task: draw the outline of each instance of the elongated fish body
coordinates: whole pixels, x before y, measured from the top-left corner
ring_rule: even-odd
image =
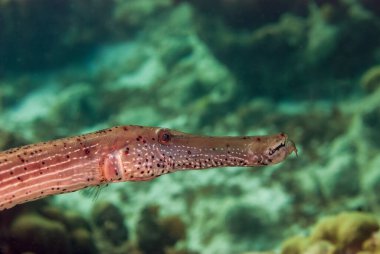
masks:
[[[142,181],[149,180],[167,173],[188,169],[202,169],[226,166],[256,166],[276,164],[282,161],[290,154],[297,151],[295,146],[284,133],[268,136],[230,137],[213,137],[192,135],[168,129],[152,127],[132,126],[118,126],[88,134],[25,146],[8,150],[0,153],[0,210],[10,208],[16,205],[47,196],[74,191],[88,187],[108,183],[126,181]]]

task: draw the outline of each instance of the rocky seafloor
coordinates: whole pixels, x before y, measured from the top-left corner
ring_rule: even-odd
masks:
[[[148,182],[115,184],[102,188],[99,194],[92,190],[70,193],[25,204],[0,213],[0,253],[134,253],[149,254],[208,253],[229,254],[242,253],[323,254],[380,253],[379,223],[380,199],[377,194],[380,186],[380,4],[375,0],[294,1],[266,0],[158,0],[62,1],[56,0],[14,1],[0,0],[0,147],[4,149],[25,144],[83,133],[116,125],[131,124],[168,127],[187,132],[215,135],[259,135],[284,131],[297,145],[300,154],[278,165],[264,168],[228,168],[170,174]]]

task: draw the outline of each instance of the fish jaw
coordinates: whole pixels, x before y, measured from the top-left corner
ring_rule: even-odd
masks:
[[[250,156],[250,165],[256,166],[277,164],[285,160],[288,156],[294,152],[295,152],[297,156],[297,149],[294,142],[288,139],[287,135],[283,133],[281,133],[274,135],[254,137],[252,141],[248,146],[248,153]]]

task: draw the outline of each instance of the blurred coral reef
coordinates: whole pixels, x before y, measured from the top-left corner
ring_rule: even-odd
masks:
[[[121,124],[135,124],[168,127],[188,132],[210,135],[260,135],[270,133],[285,132],[295,141],[299,150],[299,157],[269,168],[219,169],[171,174],[149,182],[114,184],[102,189],[96,200],[82,191],[28,203],[0,213],[0,253],[42,253],[221,254],[242,253],[323,254],[380,253],[378,216],[380,211],[380,141],[380,3],[376,0],[291,1],[271,0],[108,0],[61,1],[57,0],[0,0],[0,149],[77,134]]]
[[[347,212],[324,218],[319,221],[312,231],[309,237],[299,236],[292,237],[284,242],[282,247],[281,254],[299,254],[303,253],[314,254],[321,254],[356,253],[360,254],[369,253],[378,253],[379,249],[379,222],[373,215],[359,212]]]

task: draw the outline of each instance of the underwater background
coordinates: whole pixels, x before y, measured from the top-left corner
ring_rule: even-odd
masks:
[[[361,254],[380,253],[380,196],[380,77],[380,2],[376,0],[269,0],[0,0],[0,146],[2,150],[20,145],[80,134],[117,125],[139,125],[169,127],[186,132],[208,135],[259,135],[285,132],[297,145],[299,153],[279,165],[255,168],[225,168],[169,174],[147,182],[131,182],[112,184],[100,189],[75,192],[28,203],[0,212],[0,254],[29,253],[191,254],[246,254],[250,253],[313,254]]]

